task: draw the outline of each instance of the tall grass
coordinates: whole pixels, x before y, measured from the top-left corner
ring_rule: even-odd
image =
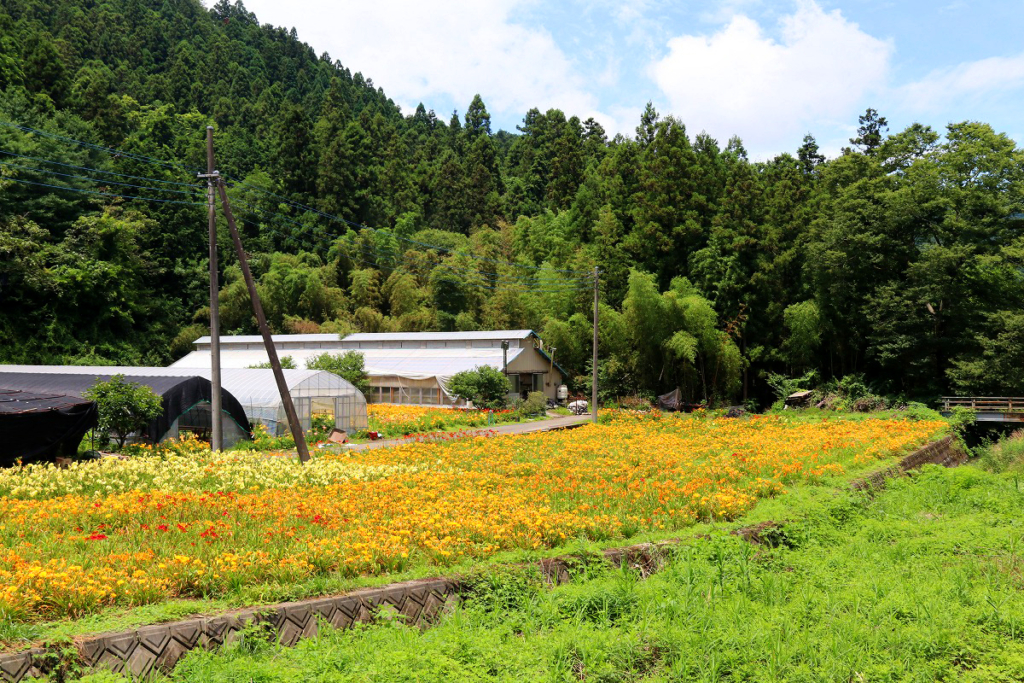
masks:
[[[1003,439],[995,442],[984,445],[976,449],[978,457],[977,464],[988,471],[993,472],[1019,471],[1024,469],[1024,429],[1018,429]]]

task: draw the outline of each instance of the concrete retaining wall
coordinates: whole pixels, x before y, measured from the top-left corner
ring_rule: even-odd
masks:
[[[957,441],[950,435],[938,441],[930,443],[907,456],[894,466],[873,473],[864,478],[851,483],[851,487],[857,490],[866,490],[883,487],[886,479],[903,475],[926,464],[936,464],[948,467],[956,467],[966,462],[968,458],[967,454]]]
[[[195,648],[214,649],[237,638],[243,629],[252,624],[263,624],[274,633],[281,644],[291,646],[303,638],[315,636],[321,623],[340,629],[384,619],[399,619],[410,625],[427,625],[458,601],[461,585],[458,579],[439,578],[396,583],[380,588],[364,589],[333,597],[319,598],[161,624],[122,632],[92,635],[76,641],[77,667],[102,669],[144,677],[154,670],[169,672],[184,654]],[[0,655],[0,681],[14,683],[56,672],[69,663],[61,660],[58,652],[41,647],[18,653]],[[646,544],[606,550],[602,554],[605,561],[616,566],[626,564],[646,575],[659,569],[670,543]],[[542,560],[537,566],[551,584],[568,583],[580,567],[582,559],[573,555]]]

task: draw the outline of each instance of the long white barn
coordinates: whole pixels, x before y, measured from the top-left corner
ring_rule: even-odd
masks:
[[[507,372],[512,384],[512,394],[517,395],[539,390],[552,399],[565,379],[564,373],[532,330],[498,330],[471,332],[359,333],[341,337],[331,334],[274,335],[272,339],[279,356],[290,356],[298,367],[304,367],[309,358],[325,353],[342,353],[352,350],[362,353],[372,389],[368,399],[377,402],[406,403],[432,405],[452,405],[459,402],[447,392],[447,381],[458,372],[486,365]],[[242,368],[267,362],[268,358],[260,335],[221,336],[221,362],[223,368]],[[202,337],[194,342],[194,350],[171,366],[182,368],[210,368],[210,338]],[[507,364],[502,345],[508,341]]]

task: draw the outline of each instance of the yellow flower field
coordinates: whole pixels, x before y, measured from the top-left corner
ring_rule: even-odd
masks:
[[[512,416],[509,410],[493,411],[458,408],[379,403],[367,405],[369,430],[379,432],[388,439],[421,433],[485,428],[489,425],[498,424]]]
[[[77,464],[66,470],[37,467],[0,471],[0,616],[22,621],[88,614],[108,605],[136,605],[181,596],[225,596],[251,584],[286,584],[318,575],[394,573],[414,564],[446,565],[462,557],[483,557],[504,549],[553,547],[573,538],[617,539],[642,531],[682,528],[700,519],[735,519],[762,498],[783,492],[786,486],[901,454],[945,431],[944,422],[869,419],[801,421],[772,416],[741,420],[619,415],[608,424],[526,436],[425,443],[317,458],[305,467],[292,460],[243,454],[156,458]]]

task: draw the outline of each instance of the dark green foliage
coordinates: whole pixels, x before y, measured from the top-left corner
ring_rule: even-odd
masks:
[[[123,375],[114,375],[109,381],[97,382],[84,393],[83,397],[96,402],[99,415],[97,431],[106,438],[113,437],[117,444],[118,450],[122,449],[128,437],[132,434],[145,428],[148,422],[158,416],[163,410],[162,399],[148,387],[131,382],[126,382]],[[160,435],[149,435],[154,439]]]
[[[369,332],[514,328],[542,329],[576,391],[585,391],[591,350],[592,293],[585,278],[595,266],[601,270],[601,395],[658,394],[681,386],[690,401],[771,403],[768,373],[790,376],[816,371],[822,381],[862,374],[876,393],[926,401],[951,392],[1004,395],[1024,393],[1024,237],[1024,153],[1007,137],[978,122],[951,123],[942,134],[918,123],[890,135],[886,119],[871,109],[862,116],[850,149],[827,162],[809,133],[795,152],[752,163],[738,137],[721,143],[646,105],[634,137],[609,137],[599,124],[556,109],[527,111],[517,132],[494,131],[482,96],[448,118],[420,106],[404,115],[371,79],[300,42],[294,31],[264,25],[240,3],[136,0],[10,0],[0,8],[0,119],[127,152],[120,156],[0,125],[2,151],[0,182],[0,362],[69,362],[89,358],[129,364],[163,364],[184,352],[208,318],[206,212],[194,173],[205,166],[204,128],[215,125],[218,169],[233,178],[229,192],[268,318],[274,332]],[[221,320],[224,333],[254,333],[255,322],[224,222],[220,220]],[[158,202],[113,198],[119,193],[163,200]],[[30,182],[109,194],[55,190]]]
[[[467,401],[472,401],[479,407],[497,409],[504,408],[508,399],[508,395],[511,390],[511,384],[507,376],[500,371],[488,366],[482,366],[472,370],[462,371],[452,376],[448,383],[448,393]]]
[[[517,412],[525,417],[530,417],[546,413],[548,399],[543,392],[529,392],[526,399],[517,407]]]
[[[296,369],[296,365],[292,356],[287,355],[279,357],[279,363],[282,369]],[[246,367],[252,369],[273,369],[273,364],[269,361],[254,364]]]
[[[320,355],[309,358],[306,362],[306,369],[324,370],[336,374],[349,382],[365,395],[370,389],[369,379],[364,367],[364,355],[356,351],[348,351],[341,354],[331,354],[326,352]]]

